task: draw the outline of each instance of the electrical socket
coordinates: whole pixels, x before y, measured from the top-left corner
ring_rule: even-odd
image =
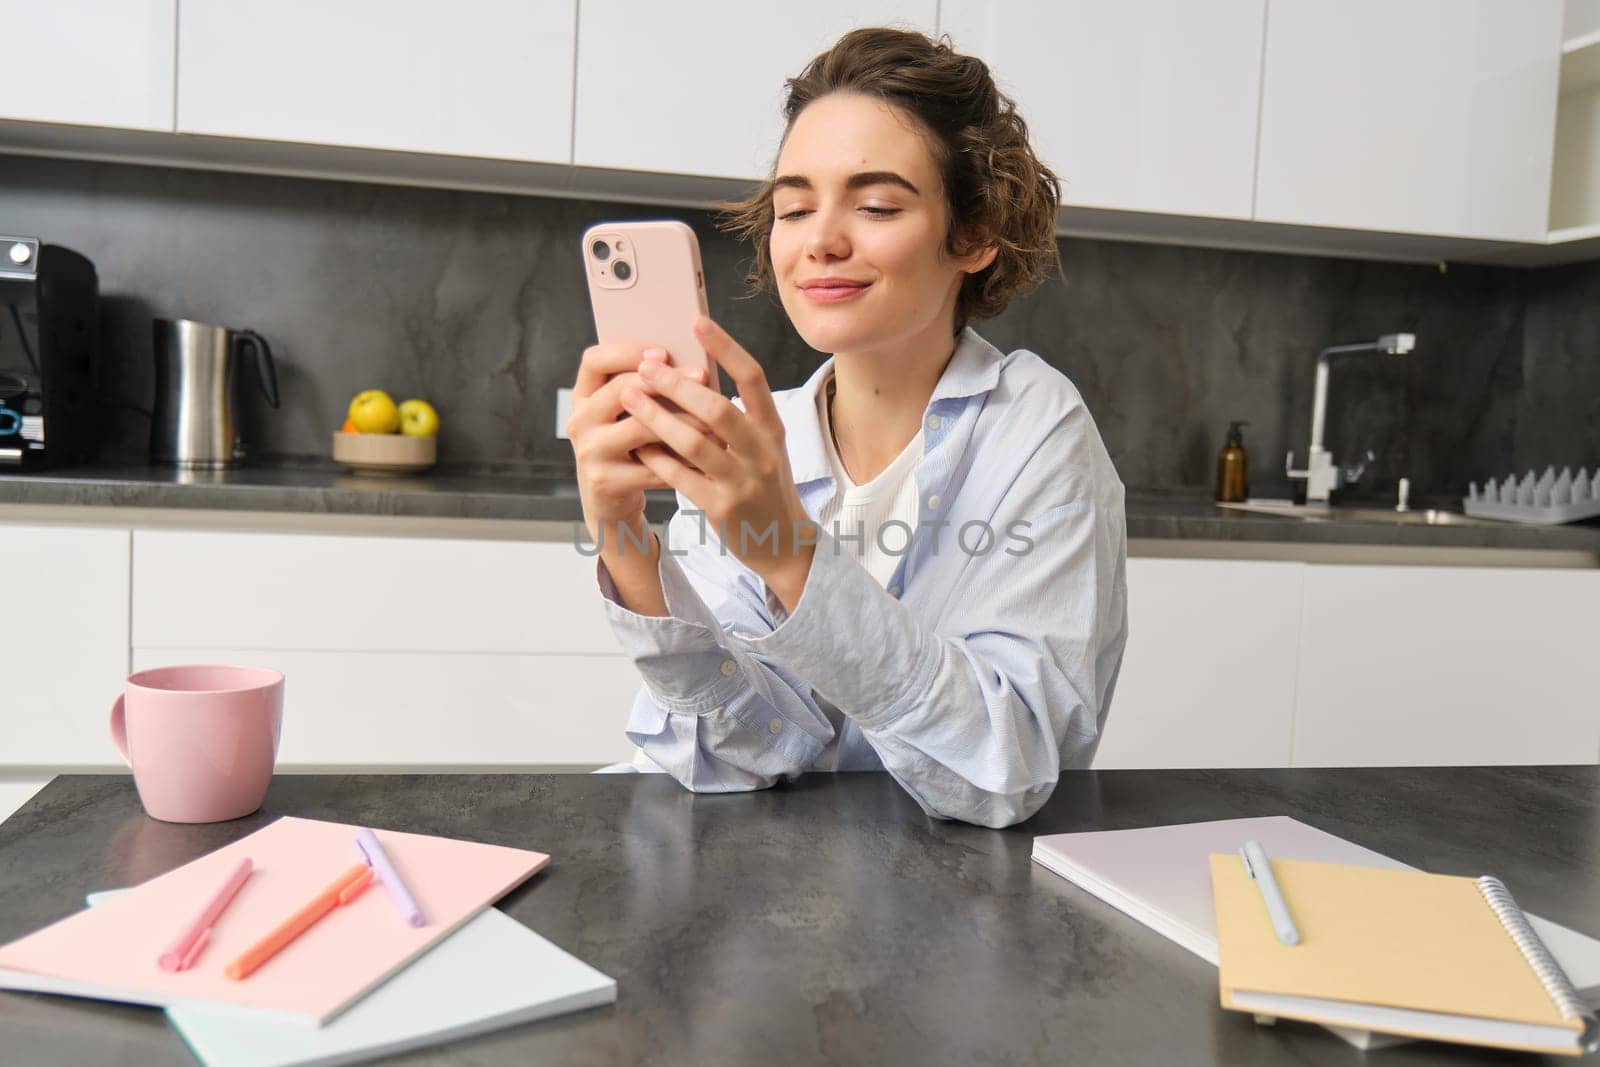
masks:
[[[565,427],[572,414],[572,388],[558,388],[556,399],[556,412],[555,433],[556,437],[564,439],[568,437]]]

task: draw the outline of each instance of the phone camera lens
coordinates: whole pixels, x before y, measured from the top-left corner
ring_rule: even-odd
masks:
[[[603,261],[609,258],[610,254],[610,246],[603,240],[596,240],[592,246],[592,253],[597,260]]]
[[[615,265],[614,270],[614,274],[616,278],[622,281],[628,280],[631,276],[631,268],[627,262],[619,260]]]

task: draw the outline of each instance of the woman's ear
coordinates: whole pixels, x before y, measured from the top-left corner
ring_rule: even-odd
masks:
[[[998,253],[998,245],[984,240],[984,235],[972,233],[964,246],[970,250],[962,253],[956,257],[956,261],[963,273],[975,274],[989,267],[994,261]]]
[[[975,274],[989,267],[997,257],[998,249],[997,245],[989,245],[978,250],[967,258],[967,262],[963,268],[964,272]]]

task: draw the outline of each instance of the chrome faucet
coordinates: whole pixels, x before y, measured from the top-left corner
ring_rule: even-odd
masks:
[[[1294,454],[1292,450],[1286,455],[1285,474],[1290,480],[1306,480],[1306,502],[1326,504],[1332,491],[1349,482],[1358,479],[1375,456],[1369,450],[1363,463],[1349,469],[1341,469],[1324,446],[1324,435],[1330,362],[1333,358],[1369,352],[1398,355],[1410,353],[1415,345],[1415,334],[1397,333],[1380,336],[1376,341],[1327,347],[1318,354],[1315,378],[1312,429],[1307,467],[1302,470],[1294,470]]]

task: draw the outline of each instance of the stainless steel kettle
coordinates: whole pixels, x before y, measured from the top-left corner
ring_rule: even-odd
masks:
[[[279,406],[275,370],[269,345],[258,333],[181,319],[173,320],[157,318],[154,322],[154,346],[156,387],[151,440],[152,462],[186,468],[215,469],[237,466],[246,458],[247,450],[237,431],[237,389],[247,349],[253,352],[254,373],[270,406]]]

